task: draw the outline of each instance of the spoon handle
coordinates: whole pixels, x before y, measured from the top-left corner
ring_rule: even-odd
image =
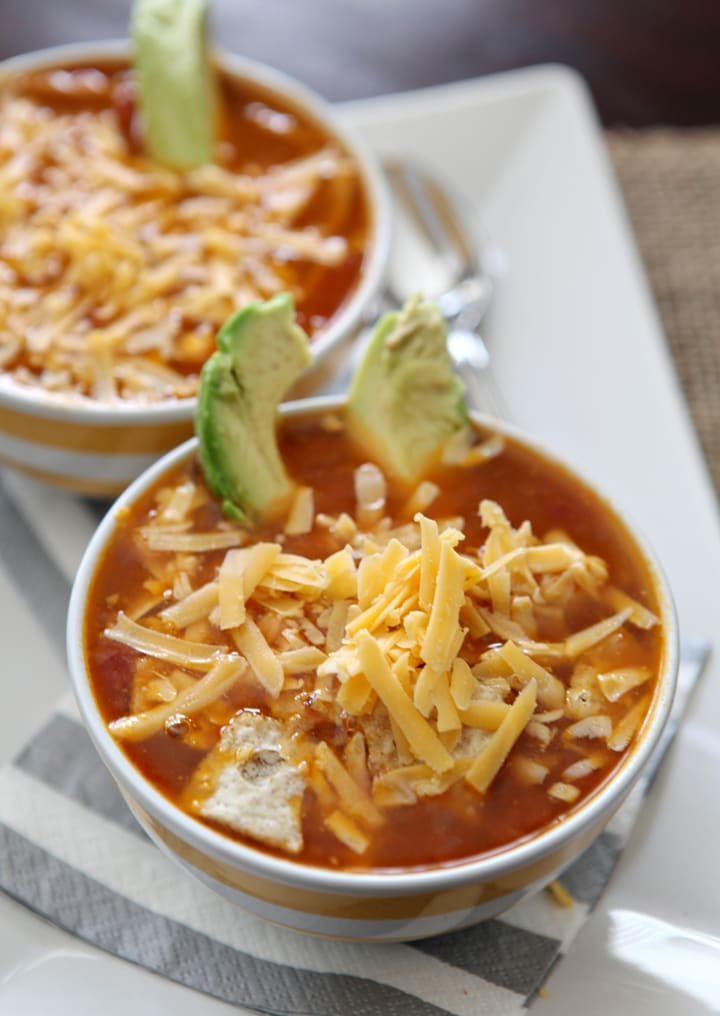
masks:
[[[448,348],[456,372],[465,384],[466,400],[471,407],[507,419],[510,415],[492,375],[488,350],[478,331],[492,300],[495,288],[493,279],[479,262],[470,232],[466,227],[467,210],[462,210],[460,200],[454,197],[452,187],[445,185],[430,172],[410,161],[396,159],[385,161],[384,168],[399,206],[430,244],[436,257],[445,267],[453,281],[451,287],[437,297],[437,303],[448,325]]]
[[[477,271],[476,257],[471,243],[459,223],[459,210],[455,207],[447,190],[433,177],[414,163],[398,160],[387,160],[384,164],[384,170],[396,195],[446,267],[451,277],[459,279]]]

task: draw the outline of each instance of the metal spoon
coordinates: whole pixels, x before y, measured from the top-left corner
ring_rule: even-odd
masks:
[[[507,419],[510,415],[489,369],[490,357],[484,341],[477,330],[487,311],[495,290],[494,278],[476,244],[463,224],[463,219],[473,219],[472,209],[451,186],[410,160],[385,160],[384,168],[396,200],[392,253],[384,289],[366,315],[366,327],[338,346],[333,355],[305,375],[295,387],[290,397],[297,398],[312,394],[332,394],[346,391],[372,331],[372,325],[379,316],[404,304],[410,295],[420,291],[436,302],[449,326],[448,347],[455,369],[465,383],[468,406]]]
[[[495,289],[494,277],[483,263],[475,243],[462,222],[472,217],[468,203],[450,185],[417,164],[404,160],[387,160],[383,166],[396,199],[396,238],[402,226],[404,216],[427,243],[449,287],[428,295],[436,300],[449,325],[448,348],[456,370],[465,383],[467,400],[470,406],[497,416],[508,417],[507,407],[492,377],[488,349],[478,329],[489,308]],[[402,304],[409,294],[397,280],[397,270],[402,261],[402,253],[394,249],[387,287],[387,299],[395,305]],[[412,291],[419,286],[413,280]]]

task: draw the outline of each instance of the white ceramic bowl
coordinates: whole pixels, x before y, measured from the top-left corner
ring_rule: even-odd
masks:
[[[106,496],[118,493],[158,457],[191,435],[195,399],[171,399],[146,407],[128,404],[103,405],[89,400],[81,402],[25,388],[0,371],[0,462],[21,469],[46,481],[89,495]],[[343,338],[355,330],[380,286],[388,257],[390,238],[390,207],[384,178],[372,153],[339,122],[329,104],[299,82],[267,66],[222,51],[216,55],[220,69],[231,75],[257,84],[267,91],[301,109],[338,139],[359,165],[371,214],[367,253],[359,282],[326,326],[313,337],[312,349],[316,366],[329,358]],[[0,80],[29,71],[129,58],[130,44],[123,41],[64,46],[19,56],[0,63]]]
[[[74,690],[89,734],[141,826],[168,855],[206,884],[254,914],[278,924],[326,936],[373,940],[407,940],[454,930],[493,917],[552,880],[588,846],[610,819],[639,777],[659,739],[670,712],[678,666],[678,633],[670,591],[651,550],[631,529],[652,576],[665,633],[663,664],[649,713],[636,742],[610,779],[564,818],[529,839],[482,858],[403,873],[330,871],[277,857],[225,837],[183,813],[152,787],[131,763],[106,728],[89,683],[83,640],[83,629],[89,585],[114,529],[117,510],[133,503],[167,471],[195,451],[193,439],[158,461],[122,495],[97,529],[81,563],[71,597],[68,621],[68,658]],[[342,409],[342,400],[317,398],[287,404],[280,411],[288,415]],[[517,430],[474,413],[477,422],[509,434],[556,463],[558,458]]]

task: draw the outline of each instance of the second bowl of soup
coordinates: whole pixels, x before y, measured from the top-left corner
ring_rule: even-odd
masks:
[[[293,293],[299,321],[310,335],[315,361],[324,359],[357,323],[380,282],[388,250],[388,206],[382,176],[371,153],[338,122],[327,104],[299,83],[270,68],[227,53],[216,56],[215,77],[222,113],[212,161],[185,169],[164,167],[145,152],[130,45],[106,43],[64,47],[14,58],[0,64],[0,307],[0,461],[88,495],[117,493],[152,461],[190,435],[200,368],[213,349],[217,327],[239,306],[284,290]]]

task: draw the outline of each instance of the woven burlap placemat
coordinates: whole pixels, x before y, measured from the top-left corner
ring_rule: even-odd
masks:
[[[608,145],[675,362],[717,491],[720,492],[720,128],[692,129],[611,130],[607,134]]]

